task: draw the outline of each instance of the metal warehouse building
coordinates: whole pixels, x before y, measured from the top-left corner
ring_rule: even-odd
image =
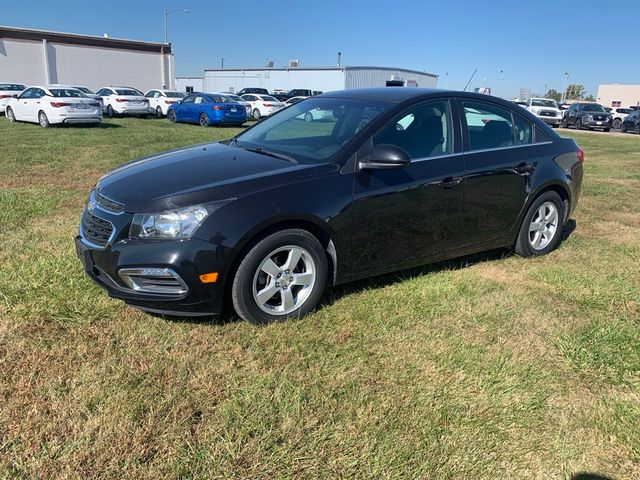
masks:
[[[28,84],[75,84],[95,89],[108,85],[123,85],[130,86],[143,90],[165,86],[169,88],[174,88],[174,61],[170,44],[157,43],[129,40],[0,26],[0,81]]]
[[[610,84],[603,84],[598,86],[597,97],[597,101],[605,107],[634,107],[640,105],[640,85]]]
[[[247,87],[260,87],[272,92],[276,90],[307,89],[324,92],[338,90],[373,87],[392,86],[435,87],[439,76],[429,73],[399,68],[359,66],[338,66],[330,67],[300,68],[296,67],[274,68],[244,68],[204,69],[204,91],[221,92],[225,91],[236,92]]]

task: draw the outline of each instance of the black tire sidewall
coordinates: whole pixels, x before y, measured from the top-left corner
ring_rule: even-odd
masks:
[[[292,318],[300,317],[313,310],[323,294],[327,283],[328,267],[326,254],[320,242],[309,231],[298,229],[288,229],[271,234],[254,245],[242,260],[234,276],[231,291],[231,301],[236,312],[243,320],[256,325],[263,325]],[[253,297],[253,282],[255,273],[261,262],[269,253],[278,248],[287,245],[296,245],[305,249],[311,256],[316,268],[316,280],[312,292],[300,308],[286,315],[271,315],[259,308]]]
[[[114,111],[112,106],[110,105],[108,105],[107,110],[107,115],[109,118],[113,118],[115,115],[115,111]]]
[[[170,110],[167,115],[168,119],[171,123],[176,123],[177,119],[175,112],[172,110]]]
[[[565,218],[565,206],[560,196],[555,191],[548,191],[536,198],[529,208],[525,216],[521,225],[516,243],[515,250],[519,255],[524,257],[544,255],[555,249],[559,242],[561,237]],[[553,202],[558,210],[559,219],[559,223],[553,239],[544,249],[538,250],[534,249],[529,241],[529,226],[533,217],[540,206],[544,203],[549,201]]]
[[[13,111],[10,107],[6,107],[8,108],[5,111],[5,115],[9,121],[10,123],[14,123],[16,121],[15,117],[15,113]],[[7,115],[7,112],[11,113],[9,114],[11,115]]]
[[[50,126],[50,122],[49,122],[45,112],[41,111],[38,114],[38,122],[40,126],[44,128],[48,128]],[[42,121],[42,117],[44,117],[44,122]]]
[[[158,118],[162,118],[163,116],[161,108],[159,106],[157,107],[156,108],[156,117]]]

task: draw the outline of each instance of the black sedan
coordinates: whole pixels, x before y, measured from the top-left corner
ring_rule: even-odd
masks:
[[[263,120],[232,139],[223,142],[199,145],[161,154],[124,165],[100,179],[91,192],[81,220],[76,247],[87,274],[110,294],[132,306],[156,313],[193,316],[218,314],[227,301],[243,319],[259,325],[311,312],[324,293],[325,287],[493,248],[510,247],[523,256],[543,255],[557,247],[563,226],[576,206],[581,190],[583,153],[571,139],[562,138],[536,117],[509,102],[484,95],[413,88],[387,88],[334,92],[310,98]],[[306,112],[322,115],[322,121],[304,122]]]
[[[628,132],[632,132],[636,134],[640,134],[640,110],[634,110],[625,117],[621,124],[620,129],[621,133]]]

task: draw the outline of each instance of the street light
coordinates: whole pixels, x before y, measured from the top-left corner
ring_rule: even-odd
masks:
[[[225,58],[223,58],[225,57],[221,58],[221,69],[224,69],[224,64]]]
[[[170,14],[179,12],[186,13],[190,13],[188,10],[184,9],[175,9],[177,10],[172,10],[170,11],[164,10],[164,43],[166,44],[168,43],[167,34],[167,18]]]
[[[566,92],[568,79],[570,75],[569,72],[565,72],[565,80],[562,94],[561,99],[561,104],[562,102],[563,104],[566,99]]]

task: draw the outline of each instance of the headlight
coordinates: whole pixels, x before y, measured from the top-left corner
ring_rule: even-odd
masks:
[[[135,214],[130,227],[129,238],[134,239],[187,239],[191,237],[195,231],[202,223],[208,215],[221,206],[219,205],[213,207],[197,206],[193,206],[171,211],[154,214]]]

